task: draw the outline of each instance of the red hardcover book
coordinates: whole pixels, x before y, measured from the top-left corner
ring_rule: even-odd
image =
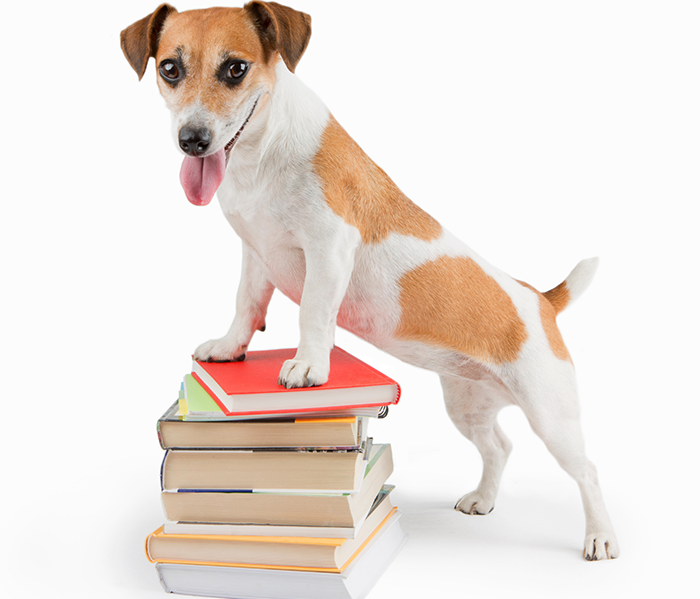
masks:
[[[338,347],[331,350],[331,368],[328,382],[318,387],[287,389],[278,384],[278,374],[285,360],[293,358],[297,350],[286,349],[249,352],[243,362],[193,362],[192,375],[211,396],[227,416],[241,416],[260,417],[293,413],[338,411],[386,406],[398,403],[400,396],[400,387],[395,381]]]

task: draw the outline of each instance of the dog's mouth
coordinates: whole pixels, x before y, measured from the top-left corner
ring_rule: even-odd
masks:
[[[232,139],[225,145],[224,150],[226,162],[227,164],[230,157],[230,153],[238,140],[241,134],[247,125],[250,121],[253,115],[258,104],[259,98],[255,100],[255,101],[248,115],[242,125],[238,130]]]
[[[243,131],[250,121],[256,109],[259,98],[254,103],[248,115],[241,126],[231,140],[220,150],[212,154],[202,157],[186,156],[183,161],[180,173],[180,180],[188,200],[193,204],[199,206],[207,205],[212,199],[223,180],[231,152],[241,135]]]

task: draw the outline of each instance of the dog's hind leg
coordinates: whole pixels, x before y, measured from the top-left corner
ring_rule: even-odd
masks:
[[[586,457],[579,415],[579,408],[573,369],[569,364],[561,365],[562,369],[555,378],[557,384],[555,389],[540,381],[530,381],[518,392],[518,403],[522,408],[533,430],[543,441],[550,452],[561,466],[578,484],[582,497],[586,522],[586,535],[584,545],[584,557],[590,561],[616,558],[619,554],[619,547],[603,499],[597,476],[596,468]],[[567,368],[568,373],[562,371]]]
[[[504,399],[502,390],[489,381],[474,381],[456,377],[442,375],[441,380],[447,412],[451,419],[461,433],[475,444],[483,459],[483,470],[482,477],[477,489],[463,496],[455,505],[455,509],[464,513],[474,515],[485,515],[493,510],[502,474],[512,446],[497,423],[497,413],[502,407],[511,403]]]

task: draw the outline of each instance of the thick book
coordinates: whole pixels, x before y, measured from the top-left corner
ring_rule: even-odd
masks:
[[[321,449],[356,449],[361,446],[367,430],[366,418],[354,416],[338,416],[266,419],[258,420],[229,420],[221,413],[222,418],[200,419],[189,419],[179,414],[179,403],[175,402],[157,422],[158,439],[163,449],[200,449],[233,448],[245,449],[254,448],[292,448],[313,447]]]
[[[267,599],[363,599],[385,572],[406,542],[406,536],[401,528],[399,518],[400,514],[396,513],[340,573],[297,570],[267,569],[244,567],[209,566],[157,563],[156,567],[163,587],[168,592],[189,595],[226,598]]]
[[[323,493],[356,493],[359,489],[367,466],[368,450],[371,444],[370,440],[360,449],[348,451],[320,451],[316,449],[302,450],[269,449],[235,450],[220,449],[210,450],[167,450],[161,468],[161,490],[166,491],[193,490],[226,491],[261,491]]]
[[[216,565],[295,569],[312,569],[320,571],[340,572],[389,518],[396,510],[387,499],[371,513],[360,528],[358,535],[354,539],[323,537],[199,535],[183,535],[163,533],[162,527],[146,538],[146,554],[150,562],[169,563],[187,563],[201,565]]]
[[[360,489],[355,493],[330,493],[324,494],[263,492],[248,490],[229,492],[195,491],[163,491],[161,495],[166,517],[168,521],[246,524],[269,524],[283,526],[323,526],[354,527],[366,517],[375,498],[393,470],[391,446],[387,444],[378,444],[372,446]]]
[[[398,403],[400,396],[400,387],[396,382],[357,358],[336,347],[330,353],[331,367],[328,382],[318,387],[287,389],[278,383],[279,371],[286,360],[294,357],[296,350],[289,349],[249,352],[243,362],[193,362],[192,375],[226,415],[257,417],[304,412],[320,412],[384,407]]]
[[[269,524],[231,524],[209,523],[174,522],[167,521],[163,524],[162,532],[166,534],[215,536],[244,536],[297,537],[340,538],[355,539],[359,529],[365,522],[361,519],[355,527],[321,526],[285,526]],[[385,484],[381,488],[370,509],[369,514],[371,514],[383,504],[390,505],[389,496],[395,486]]]

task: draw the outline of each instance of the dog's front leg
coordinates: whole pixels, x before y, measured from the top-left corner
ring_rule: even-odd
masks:
[[[253,335],[256,330],[264,330],[267,309],[275,287],[267,280],[257,255],[243,242],[242,257],[242,270],[236,300],[236,311],[234,319],[228,331],[224,337],[203,343],[196,349],[194,355],[195,359],[202,361],[240,361],[244,359],[247,348]]]
[[[341,231],[335,231],[332,239],[328,239],[321,235],[303,247],[306,269],[303,290],[300,303],[300,342],[295,357],[285,362],[279,374],[279,383],[289,388],[317,386],[327,382],[330,370],[330,352],[333,347],[337,315],[348,286],[354,265],[355,250],[359,243],[359,233],[353,228],[348,227]]]

